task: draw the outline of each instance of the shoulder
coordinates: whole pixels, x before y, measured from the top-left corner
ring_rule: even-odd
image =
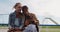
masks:
[[[13,12],[12,12],[8,15],[11,16],[15,13]]]

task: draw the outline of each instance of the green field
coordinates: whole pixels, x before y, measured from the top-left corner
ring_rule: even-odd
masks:
[[[43,32],[60,32],[60,29],[58,29],[56,28],[57,29],[53,28],[55,29],[51,28],[47,28],[49,29],[44,28],[40,31]]]
[[[39,26],[39,28],[40,32],[60,32],[60,26]],[[6,28],[5,31],[7,28],[9,26],[0,26],[0,28],[4,28],[2,29]]]
[[[42,28],[40,28],[41,32],[60,32],[60,26],[38,26]]]

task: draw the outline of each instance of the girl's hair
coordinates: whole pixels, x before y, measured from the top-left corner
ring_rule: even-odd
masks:
[[[17,8],[15,7],[17,6],[22,3],[16,3],[13,8]]]
[[[24,8],[28,9],[28,7],[27,6],[23,6],[22,9],[26,9]]]
[[[22,9],[24,12],[24,9],[28,9],[28,7],[27,6],[23,6]]]

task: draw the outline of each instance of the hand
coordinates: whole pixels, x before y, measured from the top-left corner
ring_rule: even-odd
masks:
[[[20,28],[16,27],[15,28],[16,30],[20,30]]]
[[[15,28],[10,27],[12,28],[9,28],[9,30],[13,30]]]
[[[14,31],[17,32],[23,32],[21,31]]]

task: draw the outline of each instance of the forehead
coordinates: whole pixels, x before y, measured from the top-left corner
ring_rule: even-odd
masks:
[[[18,4],[17,7],[21,7],[21,4]]]

